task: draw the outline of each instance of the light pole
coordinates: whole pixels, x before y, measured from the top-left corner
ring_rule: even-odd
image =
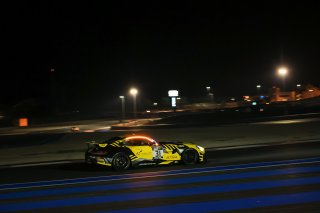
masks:
[[[286,89],[285,87],[286,87],[285,83],[285,79],[288,73],[288,72],[287,68],[283,67],[280,67],[278,70],[278,75],[282,77],[283,85],[283,91],[287,90]]]
[[[130,93],[133,97],[133,115],[135,119],[136,117],[136,113],[137,109],[136,104],[136,96],[138,92],[139,91],[135,88],[131,88],[130,91]]]
[[[119,96],[119,97],[121,100],[121,110],[122,108],[121,113],[121,118],[120,123],[122,123],[124,121],[125,117],[125,97],[123,96]]]
[[[296,93],[295,97],[296,95],[296,100],[300,100],[301,98],[301,84],[297,84],[296,86],[297,88]]]
[[[257,95],[260,95],[260,91],[261,85],[258,85],[256,86],[257,90]]]
[[[209,86],[207,86],[206,89],[208,93],[210,103],[211,102],[213,102],[213,93],[211,93],[211,87]]]
[[[51,88],[51,100],[53,108],[53,113],[56,114],[58,113],[58,108],[57,91],[56,74],[55,74],[56,72],[54,68],[51,68],[50,71]]]
[[[298,91],[300,91],[301,85],[302,84],[297,84],[296,86]]]

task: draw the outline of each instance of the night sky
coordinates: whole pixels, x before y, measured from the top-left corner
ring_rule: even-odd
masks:
[[[119,95],[128,95],[128,91],[131,86],[136,86],[139,90],[139,98],[157,102],[161,97],[166,97],[168,89],[179,89],[181,96],[192,98],[206,96],[206,86],[211,86],[216,97],[249,95],[255,93],[257,84],[261,84],[264,90],[281,82],[275,73],[278,66],[284,64],[289,68],[288,87],[293,87],[298,83],[304,84],[309,83],[320,86],[320,6],[318,1],[170,1],[53,1],[15,1],[11,3],[1,3],[1,94],[0,105],[14,105],[25,99],[32,99],[45,102],[49,100],[52,95],[53,78],[58,101],[68,106],[79,106],[83,104],[104,105],[117,99]],[[53,67],[54,73],[50,72]]]

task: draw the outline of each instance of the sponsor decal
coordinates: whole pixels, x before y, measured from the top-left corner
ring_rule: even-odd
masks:
[[[167,159],[177,159],[179,157],[176,155],[171,155],[167,156]]]

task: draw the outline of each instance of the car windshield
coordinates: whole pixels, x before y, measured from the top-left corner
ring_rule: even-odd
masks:
[[[109,144],[115,141],[123,139],[123,137],[113,137],[103,142],[104,143],[105,143]]]

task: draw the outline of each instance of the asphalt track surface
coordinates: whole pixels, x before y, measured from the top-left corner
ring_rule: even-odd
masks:
[[[266,146],[290,143],[296,143],[316,141],[320,140],[320,121],[318,115],[308,114],[302,118],[300,116],[282,116],[267,120],[251,123],[241,123],[225,125],[204,126],[200,126],[181,128],[162,128],[119,130],[110,130],[110,121],[93,121],[79,124],[81,127],[79,132],[70,132],[70,124],[62,125],[24,128],[4,129],[0,129],[0,168],[4,166],[56,161],[61,161],[78,160],[83,159],[83,153],[86,148],[86,141],[104,141],[108,138],[121,135],[142,134],[152,137],[158,141],[178,141],[193,142],[207,148],[223,149],[239,147]],[[65,130],[62,131],[60,127]]]
[[[31,212],[166,212],[304,212],[319,212],[320,202],[320,145],[318,141],[312,143],[290,144],[265,147],[260,147],[231,150],[208,150],[208,163],[189,166],[182,165],[138,168],[129,170],[125,172],[115,172],[99,166],[87,166],[81,160],[70,163],[59,163],[50,165],[8,168],[1,168],[0,187],[0,212],[12,212],[16,211]]]

